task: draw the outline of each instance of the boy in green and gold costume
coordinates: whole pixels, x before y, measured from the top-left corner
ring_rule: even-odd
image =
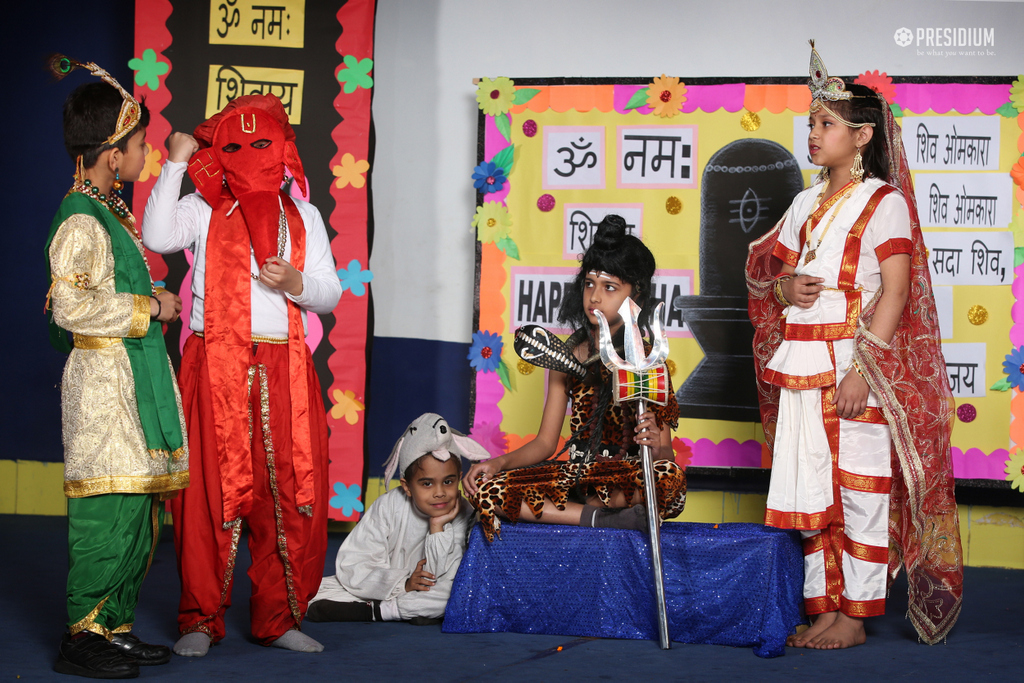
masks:
[[[134,181],[142,174],[148,147],[144,139],[150,113],[101,68],[57,56],[50,65],[60,78],[76,68],[85,68],[104,80],[79,86],[64,104],[64,143],[76,166],[75,182],[62,202],[53,221],[45,249],[51,285],[48,304],[52,344],[62,352],[70,352],[62,380],[62,410],[69,531],[68,626],[54,668],[57,672],[99,678],[137,677],[140,665],[165,664],[171,656],[168,647],[145,644],[131,633],[139,591],[157,543],[163,516],[163,500],[188,485],[188,453],[180,398],[163,340],[162,323],[177,320],[182,305],[179,297],[153,285],[135,221],[118,192],[123,181]]]

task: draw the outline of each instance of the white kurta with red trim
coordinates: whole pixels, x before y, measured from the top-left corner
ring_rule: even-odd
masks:
[[[782,387],[766,519],[768,525],[805,531],[805,592],[809,614],[840,609],[856,617],[878,613],[876,601],[884,598],[888,537],[888,494],[891,483],[890,435],[876,396],[870,392],[866,413],[852,420],[839,419],[832,403],[836,388],[852,367],[855,334],[861,313],[881,287],[881,261],[896,253],[911,253],[911,230],[906,202],[897,190],[881,197],[877,192],[886,184],[871,178],[853,187],[847,198],[841,190],[812,215],[821,186],[813,187],[796,196],[773,254],[796,268],[796,274],[823,278],[825,289],[810,308],[791,306],[785,310],[784,339],[766,369],[765,380]],[[828,543],[836,553],[821,552]],[[813,247],[814,259],[805,260]],[[819,530],[832,530],[823,537]]]

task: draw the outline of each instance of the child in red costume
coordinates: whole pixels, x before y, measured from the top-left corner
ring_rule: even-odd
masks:
[[[330,313],[342,294],[322,217],[314,207],[279,190],[286,165],[301,188],[306,183],[286,113],[277,97],[252,95],[236,98],[224,110],[196,128],[195,138],[177,132],[170,139],[168,160],[147,204],[145,246],[161,254],[187,248],[194,253],[192,335],[184,345],[180,381],[189,434],[194,444],[190,489],[172,507],[182,593],[179,609],[180,638],[173,651],[182,656],[202,656],[225,635],[223,615],[230,602],[230,587],[243,519],[249,527],[252,633],[262,644],[309,652],[322,651],[322,645],[299,631],[308,601],[317,592],[326,554],[327,430],[320,387],[305,340],[306,312]],[[186,167],[199,192],[178,200],[180,183]]]

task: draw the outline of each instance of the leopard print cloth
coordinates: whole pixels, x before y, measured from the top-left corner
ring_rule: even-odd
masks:
[[[587,460],[634,459],[639,457],[639,447],[634,441],[636,421],[634,404],[610,404],[606,410],[604,429],[601,448]],[[586,449],[591,435],[585,429],[599,405],[599,385],[594,385],[570,376],[567,380],[567,388],[573,408],[569,420],[570,433],[576,435],[575,442],[578,448]],[[669,401],[665,406],[649,403],[648,408],[654,415],[659,429],[678,428],[679,408],[669,376]],[[612,381],[611,372],[602,366],[598,371],[603,385],[610,385]]]
[[[604,462],[549,464],[501,472],[482,484],[470,501],[479,513],[479,520],[486,537],[490,543],[500,532],[501,521],[496,511],[501,510],[503,516],[511,522],[517,522],[523,500],[537,518],[541,518],[544,498],[549,499],[558,509],[564,510],[571,489],[578,487],[588,495],[596,494],[607,507],[613,490],[621,490],[629,501],[637,490],[643,491],[644,485],[642,463],[635,461],[606,461]],[[686,494],[686,478],[684,470],[671,460],[654,461],[655,482],[660,519],[674,518],[683,511]]]

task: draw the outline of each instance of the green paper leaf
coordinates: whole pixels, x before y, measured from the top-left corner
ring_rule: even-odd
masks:
[[[540,89],[526,88],[520,88],[516,90],[512,101],[514,105],[521,105],[528,102],[540,92]]]
[[[510,141],[510,133],[511,127],[510,122],[510,118],[508,114],[499,114],[494,117],[496,126],[500,132],[507,141]]]
[[[990,390],[995,391],[1005,392],[1012,388],[1012,386],[1009,382],[1007,378],[1001,379],[990,387]]]
[[[996,114],[1006,118],[1016,118],[1019,113],[1012,103],[1008,101],[996,110]]]
[[[645,88],[634,93],[624,108],[624,110],[636,109],[647,104],[648,94],[648,89]]]
[[[499,378],[504,386],[510,391],[514,391],[513,379],[505,362],[501,360],[498,366],[497,371]]]
[[[1014,268],[1020,266],[1024,261],[1024,247],[1016,247],[1014,250]]]
[[[903,116],[903,111],[901,106],[893,102],[890,106],[891,111],[894,117],[899,118]]]
[[[514,145],[509,145],[496,154],[491,160],[495,165],[503,169],[505,172],[507,178],[511,173],[514,162]]]
[[[520,256],[518,248],[514,240],[509,236],[506,237],[495,243],[498,248],[508,256],[513,259],[520,260]]]

